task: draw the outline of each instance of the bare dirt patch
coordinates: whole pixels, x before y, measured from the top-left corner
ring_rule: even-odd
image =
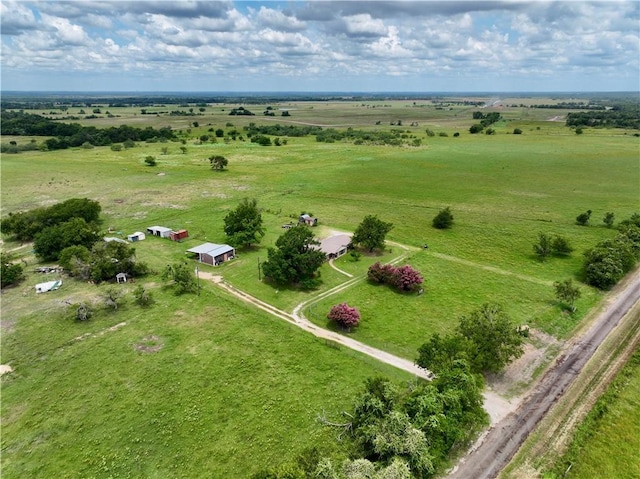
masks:
[[[157,353],[163,348],[164,344],[160,337],[153,335],[149,335],[142,338],[140,342],[134,345],[134,350],[144,353]]]
[[[529,336],[530,341],[524,345],[524,354],[519,358],[508,365],[503,372],[497,375],[492,375],[487,378],[488,386],[499,395],[510,398],[519,393],[533,381],[536,371],[540,371],[547,363],[553,359],[561,342],[554,337],[541,331],[530,329]]]
[[[2,330],[3,334],[8,334],[14,331],[16,321],[14,320],[1,320],[0,323],[0,330]]]
[[[11,366],[7,365],[0,365],[0,376],[1,376],[7,373],[13,372],[13,370]]]

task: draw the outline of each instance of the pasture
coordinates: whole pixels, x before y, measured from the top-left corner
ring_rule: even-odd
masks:
[[[155,271],[185,257],[185,250],[205,241],[224,243],[223,218],[244,198],[257,198],[267,232],[260,245],[240,252],[235,260],[219,267],[200,266],[238,288],[286,311],[349,279],[326,264],[321,269],[322,284],[314,292],[275,287],[258,279],[258,266],[283,230],[280,225],[296,220],[303,210],[319,218],[318,235],[354,230],[366,214],[393,223],[387,251],[353,261],[348,255],[336,261],[337,267],[362,278],[371,263],[401,256],[425,276],[424,295],[405,295],[361,281],[351,288],[312,305],[303,312],[314,322],[327,328],[326,315],[332,304],[345,301],[361,310],[362,324],[350,334],[358,340],[409,359],[431,334],[449,332],[461,317],[485,302],[500,302],[514,320],[566,340],[603,294],[583,284],[575,315],[563,312],[554,299],[552,282],[569,278],[581,280],[582,251],[616,234],[601,223],[605,212],[615,212],[616,222],[638,211],[639,139],[622,130],[587,130],[579,136],[550,117],[564,112],[515,107],[502,109],[495,136],[468,134],[473,108],[458,106],[443,110],[401,101],[284,103],[290,118],[258,116],[267,105],[246,105],[257,117],[229,117],[229,105],[208,107],[201,117],[146,116],[131,108],[108,109],[116,118],[81,121],[91,125],[173,126],[186,142],[144,143],[116,152],[107,147],[25,152],[2,156],[1,215],[79,196],[101,202],[105,227],[125,236],[153,225],[188,229],[191,237],[180,244],[152,237],[135,245],[137,256]],[[64,301],[82,297],[96,300],[103,287],[66,280],[60,291],[36,296],[32,286],[41,278],[30,272],[24,283],[2,291],[2,362],[15,370],[2,378],[3,472],[6,477],[79,477],[199,477],[242,477],[312,445],[335,450],[335,435],[314,421],[319,412],[340,413],[367,376],[380,374],[406,381],[409,376],[348,350],[333,348],[270,316],[230,297],[201,279],[202,295],[175,296],[156,273],[138,280],[152,289],[158,302],[146,310],[129,302],[116,312],[101,312],[88,323],[73,322],[65,310]],[[263,147],[248,141],[201,142],[198,137],[218,128],[239,130],[250,122],[294,122],[371,129],[402,128],[423,141],[420,147],[399,147],[316,142],[314,137],[288,138],[287,145]],[[531,248],[540,232],[565,236],[576,250],[568,257],[538,261]],[[452,230],[433,230],[430,220],[446,205],[455,215]],[[207,157],[223,154],[230,162],[226,171],[211,171]],[[575,217],[590,208],[594,212],[589,227],[575,225]],[[27,246],[16,251],[32,268],[36,261]],[[146,342],[163,345],[156,353],[135,347]],[[146,156],[156,156],[156,167],[145,166]],[[4,237],[6,250],[21,246]],[[427,137],[426,128],[449,135]],[[400,119],[404,126],[389,126]],[[511,134],[517,126],[524,134]]]

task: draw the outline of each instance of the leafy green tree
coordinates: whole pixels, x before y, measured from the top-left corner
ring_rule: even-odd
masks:
[[[552,238],[548,235],[544,233],[539,233],[538,238],[538,242],[533,245],[534,252],[539,257],[541,261],[545,261],[548,256],[552,253]]]
[[[472,134],[476,134],[481,133],[484,128],[481,124],[474,124],[469,128],[469,132]]]
[[[613,212],[607,212],[603,218],[603,221],[607,228],[611,228],[613,226],[615,215]]]
[[[276,242],[276,248],[268,248],[268,260],[261,266],[265,277],[279,284],[300,284],[306,287],[312,286],[320,267],[325,262],[325,255],[318,248],[319,242],[313,238],[313,233],[307,228],[303,226],[295,226],[280,236]]]
[[[512,360],[519,357],[523,354],[523,337],[512,323],[510,318],[499,305],[486,303],[469,315],[461,317],[458,330],[463,337],[473,342],[473,347],[470,353],[470,360],[473,368],[477,371],[498,373]]]
[[[228,213],[224,219],[224,231],[227,236],[230,243],[237,247],[242,246],[249,247],[253,244],[259,243],[265,232],[262,219],[261,212],[257,205],[257,201],[255,198],[250,200],[245,198],[236,208]]]
[[[94,226],[90,225],[82,218],[77,217],[63,223],[53,226],[45,228],[37,234],[34,240],[34,250],[37,256],[45,260],[57,260],[62,250],[70,246],[81,245],[89,248],[99,240],[99,236]]]
[[[186,263],[182,262],[178,262],[166,266],[162,274],[162,278],[166,280],[168,279],[172,281],[176,287],[177,291],[179,294],[191,292],[196,292],[198,287],[194,270]]]
[[[587,225],[591,216],[592,212],[592,210],[587,210],[586,212],[579,214],[576,218],[576,222],[578,225],[585,226]]]
[[[573,283],[571,279],[568,279],[564,281],[558,281],[554,282],[554,288],[556,297],[559,301],[564,302],[568,305],[571,312],[575,312],[576,308],[575,305],[575,301],[580,298],[581,292],[579,288],[575,285]]]
[[[442,371],[451,369],[456,361],[461,359],[468,360],[470,352],[473,350],[473,343],[468,339],[458,334],[450,335],[442,337],[436,332],[432,337],[417,350],[419,355],[416,363],[418,366],[428,370],[438,375]]]
[[[119,242],[114,241],[110,242],[100,242],[95,245],[92,250],[90,273],[93,280],[99,282],[113,280],[118,273],[125,273],[131,276],[142,276],[147,273],[148,267],[143,263],[137,263],[135,256],[135,249],[127,244]]]
[[[152,167],[157,165],[157,161],[155,157],[151,155],[149,155],[144,160],[147,165]]]
[[[142,285],[140,283],[133,292],[134,297],[137,304],[144,307],[149,306],[154,303],[154,299],[152,293]]]
[[[23,266],[18,263],[14,263],[11,256],[4,252],[0,252],[0,264],[1,268],[0,275],[0,286],[3,287],[20,282],[24,277]]]
[[[72,275],[81,279],[88,279],[90,276],[91,253],[87,247],[80,245],[74,245],[63,249],[59,255],[58,264]]]
[[[218,155],[214,155],[210,157],[209,158],[210,164],[212,169],[222,171],[228,164],[228,160],[223,156]]]
[[[447,229],[451,228],[454,219],[449,206],[443,209],[433,218],[432,223],[433,227],[439,229]]]
[[[558,235],[556,235],[552,240],[551,247],[553,254],[560,256],[566,256],[570,254],[574,249],[566,238]]]
[[[393,227],[392,223],[385,222],[372,215],[367,215],[356,229],[352,238],[352,244],[362,246],[372,252],[376,249],[384,249],[385,245],[385,239],[387,234]]]

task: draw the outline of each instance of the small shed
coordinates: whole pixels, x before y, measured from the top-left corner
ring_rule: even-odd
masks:
[[[56,281],[51,281],[37,284],[35,285],[36,293],[41,293],[56,290],[60,288],[62,284],[62,280],[54,280]]]
[[[299,224],[305,224],[308,226],[316,226],[318,221],[317,218],[313,217],[308,214],[301,214],[299,218]]]
[[[351,242],[351,236],[346,234],[338,234],[321,240],[318,248],[326,255],[327,259],[334,259],[343,255],[345,255]]]
[[[128,240],[131,242],[133,242],[145,240],[146,236],[145,233],[141,232],[134,232],[134,233],[127,236]]]
[[[170,233],[170,239],[173,241],[180,241],[189,237],[188,232],[186,229],[180,229],[182,230],[172,231]]]
[[[126,273],[121,273],[123,272],[116,274],[116,279],[117,283],[126,283],[127,281],[127,277]]]
[[[170,228],[168,228],[160,226],[153,226],[147,228],[147,232],[152,235],[164,238],[169,238],[172,231]]]
[[[186,251],[194,254],[199,262],[215,266],[223,263],[223,262],[231,260],[235,258],[235,249],[229,245],[223,244],[205,243],[188,250]]]

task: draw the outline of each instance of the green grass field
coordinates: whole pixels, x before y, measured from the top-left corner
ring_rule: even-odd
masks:
[[[287,311],[349,278],[324,265],[321,270],[322,284],[313,292],[273,287],[258,280],[258,266],[283,230],[281,226],[306,211],[319,218],[319,236],[334,230],[353,231],[365,215],[373,214],[395,225],[387,238],[410,248],[406,261],[425,276],[424,295],[404,295],[363,282],[306,310],[308,317],[324,327],[330,305],[345,301],[361,310],[363,319],[353,338],[411,359],[430,334],[451,331],[458,319],[489,300],[501,303],[517,324],[526,324],[566,339],[603,294],[584,285],[575,316],[564,314],[554,300],[552,281],[579,278],[583,251],[615,233],[601,223],[605,212],[613,211],[618,221],[639,210],[639,139],[621,130],[588,130],[579,137],[560,122],[544,121],[563,112],[505,108],[495,136],[469,135],[472,108],[435,109],[433,105],[413,106],[411,102],[319,103],[276,105],[291,110],[291,121],[388,130],[390,121],[419,122],[419,127],[400,126],[423,140],[421,148],[317,143],[314,138],[289,138],[286,146],[263,147],[243,141],[198,144],[197,137],[230,121],[239,129],[250,122],[285,122],[283,118],[229,117],[230,105],[210,107],[192,128],[193,117],[142,116],[132,109],[110,112],[118,118],[81,121],[91,125],[132,124],[192,129],[183,155],[179,143],[145,143],[117,152],[105,147],[2,155],[1,215],[77,197],[97,199],[103,207],[104,227],[124,236],[154,225],[188,229],[191,237],[180,244],[152,237],[135,245],[138,257],[158,272],[168,263],[185,258],[185,250],[204,241],[224,243],[223,217],[245,197],[258,199],[267,232],[261,244],[219,268],[201,266],[263,300]],[[64,311],[64,301],[95,300],[103,288],[67,279],[60,291],[36,296],[32,286],[44,278],[30,272],[36,262],[28,245],[16,252],[28,262],[26,281],[2,293],[2,362],[15,370],[2,378],[2,468],[4,477],[245,477],[259,468],[291,458],[304,447],[314,444],[336,449],[335,436],[315,422],[317,413],[343,411],[365,378],[378,373],[406,381],[406,375],[353,352],[329,346],[276,319],[228,297],[207,282],[201,295],[174,296],[156,274],[140,280],[152,287],[158,303],[148,310],[128,303],[115,313],[101,312],[88,323],[75,323]],[[532,248],[539,232],[567,236],[576,250],[570,257],[537,261]],[[381,257],[364,255],[358,263],[345,256],[335,263],[342,269],[362,278],[373,261],[388,261],[406,251],[391,244]],[[431,219],[446,205],[454,212],[454,227],[446,232],[431,228]],[[228,171],[212,172],[207,158],[217,153],[229,159]],[[575,217],[589,208],[594,211],[590,227],[576,226]],[[135,346],[162,343],[158,353],[139,352]],[[447,132],[449,137],[426,137],[425,128]],[[144,166],[148,154],[157,157],[157,167]],[[4,237],[6,250],[21,246]],[[516,126],[523,129],[523,135],[510,134]],[[123,322],[127,324],[110,332],[108,328]]]

